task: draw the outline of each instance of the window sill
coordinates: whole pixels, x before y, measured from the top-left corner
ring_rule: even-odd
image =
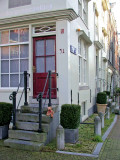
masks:
[[[17,91],[17,87],[12,88],[11,86],[11,88],[7,87],[4,88],[0,87],[0,92],[10,92]],[[20,87],[19,90],[19,92],[22,92],[23,91],[23,87]]]

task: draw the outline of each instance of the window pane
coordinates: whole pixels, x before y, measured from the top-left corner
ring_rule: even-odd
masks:
[[[9,73],[9,61],[7,60],[2,60],[1,63],[1,73]]]
[[[51,39],[50,40],[46,40],[46,55],[55,55],[55,40]]]
[[[79,0],[78,5],[78,16],[79,14],[82,18],[82,2]]]
[[[10,73],[19,72],[19,61],[17,60],[11,60],[10,63]]]
[[[9,87],[9,75],[5,74],[7,75],[1,75],[1,87]]]
[[[46,57],[46,72],[48,72],[50,70],[54,72],[55,72],[55,57],[54,56],[52,57]]]
[[[20,38],[20,42],[25,42],[29,41],[29,29],[24,28],[26,29],[21,29],[19,30]]]
[[[0,44],[5,44],[9,43],[9,31],[7,30],[8,31],[4,31],[0,32]]]
[[[44,54],[44,40],[38,40],[40,41],[36,41],[36,56],[43,56]]]
[[[20,45],[20,58],[27,58],[29,53],[29,49],[28,45]]]
[[[12,75],[10,75],[10,87],[18,87],[19,83],[19,75],[17,74],[18,75],[14,74]]]
[[[9,47],[1,47],[1,59],[9,59]]]
[[[18,42],[18,29],[14,30],[10,30],[10,41],[11,43],[15,43]]]
[[[84,83],[86,83],[86,61],[84,59]]]
[[[45,61],[44,63],[44,58],[36,58],[36,72],[39,73],[44,73],[45,71],[45,67],[44,65]]]
[[[81,55],[81,39],[79,39],[78,44],[78,54]]]
[[[28,60],[26,59],[24,60],[20,60],[20,72],[28,71]]]
[[[15,46],[10,46],[10,58],[19,58],[19,46],[17,45]]]

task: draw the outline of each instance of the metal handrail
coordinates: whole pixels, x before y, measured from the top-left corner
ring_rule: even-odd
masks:
[[[20,82],[17,89],[16,93],[18,93],[20,87],[24,74],[22,74],[22,76],[20,80]]]
[[[43,107],[44,109],[45,106],[48,94],[49,89],[48,91],[47,89],[47,92],[45,100]]]
[[[17,91],[14,91],[10,94],[9,99],[13,101],[13,127],[11,128],[16,129],[16,109],[18,109],[20,102],[22,98],[23,92],[25,92],[25,100],[24,105],[28,105],[27,98],[27,88],[28,90],[27,85],[27,78],[28,74],[29,76],[31,75],[26,72],[28,71],[24,71],[24,88],[20,97],[17,108],[16,107],[16,96],[19,90],[19,89],[23,76],[21,77],[20,82],[18,86]]]
[[[43,97],[45,90],[47,83],[49,73],[47,73],[47,75],[45,83],[42,94]],[[39,98],[39,96],[40,92],[37,97],[37,102]]]
[[[17,111],[19,106],[23,95],[24,89],[23,90],[20,97],[17,107]]]
[[[44,95],[45,90],[48,78],[49,73],[47,73],[47,75],[44,87],[42,94]]]

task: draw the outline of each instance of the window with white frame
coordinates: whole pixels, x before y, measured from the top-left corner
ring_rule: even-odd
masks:
[[[78,45],[78,49],[79,63],[79,82],[81,85],[82,79],[82,62],[81,49],[81,39],[79,37]]]
[[[78,0],[78,15],[82,17],[82,0]]]
[[[29,29],[27,28],[20,28],[18,29],[14,29],[2,31],[0,33],[0,69],[1,67],[0,76],[0,86],[3,87],[17,87],[20,82],[20,78],[21,79],[23,79],[22,76],[24,71],[28,71],[28,66],[29,48]],[[23,80],[22,80],[21,85],[22,88],[23,86]]]
[[[86,85],[87,83],[87,58],[88,50],[87,46],[85,42],[79,38],[78,41],[78,50],[79,64],[79,84],[82,85]]]
[[[78,0],[78,15],[81,16],[81,17],[87,25],[88,21],[88,1],[86,0]]]

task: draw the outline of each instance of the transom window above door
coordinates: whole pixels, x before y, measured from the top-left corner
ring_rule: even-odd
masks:
[[[45,25],[34,27],[33,33],[41,33],[54,32],[56,31],[56,25],[54,24],[50,24],[52,25]]]

